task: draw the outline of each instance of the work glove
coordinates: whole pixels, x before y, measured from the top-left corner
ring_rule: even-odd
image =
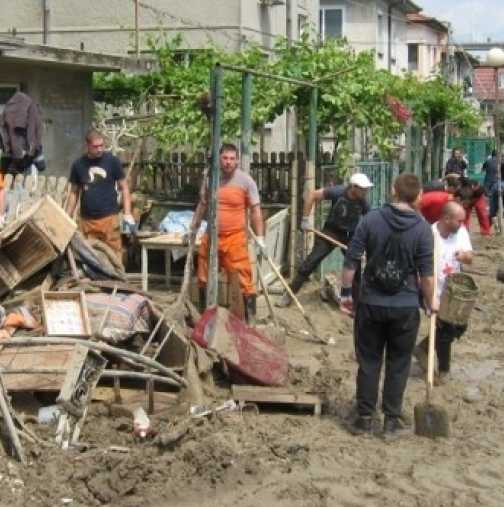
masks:
[[[340,293],[340,300],[339,305],[342,312],[349,315],[353,315],[354,311],[353,306],[352,287],[342,287]]]
[[[136,230],[136,223],[132,215],[128,214],[124,214],[122,220],[122,231],[126,234],[131,235],[129,234],[134,234]]]
[[[257,257],[267,256],[266,246],[264,236],[257,236],[256,245],[256,251]]]
[[[310,222],[310,217],[308,216],[303,216],[301,222],[300,226],[301,230],[306,231],[311,229],[312,227],[311,223]]]

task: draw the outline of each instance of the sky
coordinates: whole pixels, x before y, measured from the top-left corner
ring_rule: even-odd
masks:
[[[504,42],[504,0],[413,0],[417,5],[423,8],[425,13],[433,16],[442,21],[451,21],[454,31],[455,42],[473,42],[480,41],[485,42],[489,36],[493,41]]]

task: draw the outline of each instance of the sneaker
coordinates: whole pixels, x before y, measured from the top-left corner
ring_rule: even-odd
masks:
[[[349,430],[351,434],[356,435],[371,434],[373,429],[373,420],[371,416],[357,416],[355,420],[350,424]]]
[[[408,431],[404,423],[400,417],[395,417],[385,416],[383,428],[383,437],[386,439],[394,439],[399,437],[405,435]]]
[[[292,302],[292,299],[289,293],[285,292],[284,293],[279,301],[276,302],[276,306],[280,308],[285,308],[290,306]]]

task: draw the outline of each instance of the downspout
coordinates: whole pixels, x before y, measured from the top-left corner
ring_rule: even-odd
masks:
[[[49,43],[50,17],[50,0],[43,0],[43,44],[46,45]]]

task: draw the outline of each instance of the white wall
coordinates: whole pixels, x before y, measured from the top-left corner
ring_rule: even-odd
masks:
[[[408,43],[419,44],[418,63],[418,70],[414,73],[421,79],[426,79],[435,74],[439,73],[442,59],[442,55],[446,50],[447,35],[434,30],[427,25],[418,23],[411,23],[408,28]]]

